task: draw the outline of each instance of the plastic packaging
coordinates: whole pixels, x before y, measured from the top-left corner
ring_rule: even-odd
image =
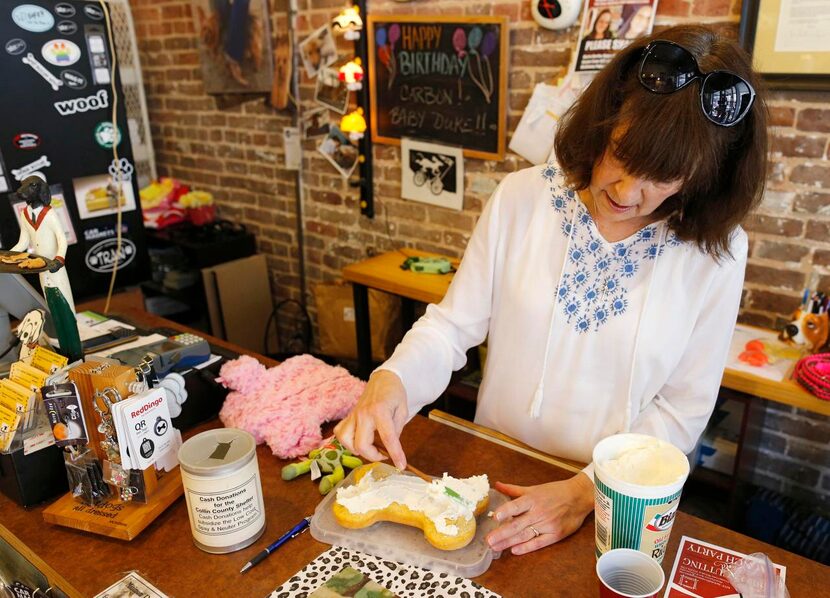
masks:
[[[724,567],[726,577],[743,598],[789,598],[784,579],[776,574],[774,565],[767,555],[763,553],[754,553]]]
[[[501,552],[492,552],[485,540],[486,535],[497,526],[495,521],[483,514],[478,517],[476,533],[473,539],[466,547],[452,551],[440,550],[428,544],[421,529],[389,522],[379,522],[365,529],[348,529],[337,524],[332,511],[332,504],[336,497],[336,489],[353,485],[353,472],[321,501],[315,510],[310,526],[312,536],[320,542],[339,545],[358,550],[386,559],[467,578],[473,578],[486,572],[494,558],[499,558]],[[507,497],[491,488],[489,495],[490,500],[488,510],[493,510],[508,501]]]

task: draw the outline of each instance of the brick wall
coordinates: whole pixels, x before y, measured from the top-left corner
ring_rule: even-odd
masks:
[[[294,174],[283,168],[281,128],[291,125],[291,116],[269,109],[261,97],[215,97],[204,94],[189,3],[185,0],[132,0],[159,171],[211,191],[218,197],[221,216],[242,222],[256,232],[260,251],[268,255],[275,298],[299,297]],[[808,285],[830,286],[830,92],[774,92],[769,95],[773,157],[764,203],[746,224],[751,241],[741,320],[770,327],[797,306],[803,288]],[[303,224],[309,309],[314,316],[313,284],[338,279],[342,266],[371,254],[404,245],[451,255],[461,255],[484,203],[503,175],[529,165],[511,152],[500,162],[467,159],[464,210],[457,212],[400,200],[399,150],[391,146],[374,146],[376,218],[371,220],[359,216],[357,194],[315,149],[317,140],[304,141],[302,185]],[[508,134],[515,128],[535,83],[553,79],[565,73],[576,38],[576,27],[564,32],[543,31],[531,19],[528,0],[465,1],[457,0],[419,0],[405,5],[391,0],[369,0],[369,10],[375,14],[425,12],[505,15],[510,23]],[[830,419],[775,407],[768,411],[761,438],[758,483],[780,490],[825,501],[830,485],[825,446],[830,439]],[[681,23],[706,23],[736,38],[741,0],[659,0],[657,27]],[[299,0],[297,40],[329,21],[344,4],[344,0]],[[300,111],[313,108],[314,81],[299,73]],[[284,30],[287,21],[273,13],[272,31]]]
[[[196,188],[212,192],[218,203],[220,216],[243,224],[255,233],[259,250],[267,256],[274,296],[299,298],[299,274],[295,203],[296,173],[283,169],[282,129],[292,124],[291,115],[270,108],[264,95],[234,95],[212,96],[205,93],[190,2],[186,0],[129,0],[135,24],[159,176],[172,176]],[[286,31],[286,16],[271,12],[271,32]]]

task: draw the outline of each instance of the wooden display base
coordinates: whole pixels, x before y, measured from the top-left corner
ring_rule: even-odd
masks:
[[[178,498],[184,493],[180,472],[177,468],[158,479],[158,486],[147,503],[123,502],[115,497],[95,506],[89,506],[78,501],[71,494],[67,494],[45,509],[43,515],[45,522],[73,528],[127,541],[133,540],[157,517]]]

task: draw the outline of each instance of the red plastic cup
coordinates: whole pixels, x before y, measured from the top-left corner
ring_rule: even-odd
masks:
[[[600,585],[600,598],[657,598],[661,591],[665,582],[665,575],[659,563],[648,555],[636,550],[624,548],[610,550],[603,554],[597,561],[596,570]]]

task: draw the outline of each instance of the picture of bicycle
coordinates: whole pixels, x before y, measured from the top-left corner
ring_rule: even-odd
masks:
[[[452,189],[445,187],[444,178],[454,169],[455,163],[455,159],[449,156],[417,151],[412,156],[413,181],[416,186],[421,187],[428,183],[428,187],[434,195],[440,195],[445,189],[454,193],[455,177],[450,177]]]
[[[464,165],[463,148],[459,146],[452,146],[404,137],[401,140],[401,198],[456,210],[463,210],[464,194]]]

